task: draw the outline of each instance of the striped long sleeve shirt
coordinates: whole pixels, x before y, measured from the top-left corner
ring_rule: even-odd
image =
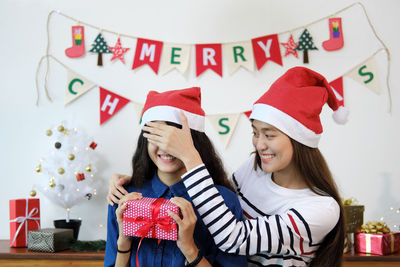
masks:
[[[238,221],[229,210],[215,187],[207,169],[201,165],[189,171],[182,176],[184,183],[195,206],[219,248],[226,252],[250,256],[248,260],[249,266],[305,266],[310,262],[323,239],[335,226],[339,218],[340,209],[336,201],[328,196],[320,196],[307,189],[301,189],[297,190],[284,188],[274,183],[271,179],[271,175],[260,170],[255,171],[252,166],[255,159],[251,158],[236,171],[233,178],[243,210],[249,220],[243,221]]]

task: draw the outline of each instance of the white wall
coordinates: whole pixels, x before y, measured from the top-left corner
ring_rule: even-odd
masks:
[[[106,223],[106,180],[115,172],[130,173],[130,162],[138,132],[137,118],[131,103],[103,126],[99,126],[98,90],[92,90],[68,106],[62,106],[66,71],[57,63],[51,60],[49,78],[49,90],[54,102],[48,102],[41,89],[39,107],[35,106],[35,78],[36,66],[46,47],[46,21],[49,11],[56,9],[75,18],[103,28],[130,35],[176,43],[206,43],[239,41],[292,29],[333,13],[356,1],[340,0],[335,1],[243,0],[198,1],[178,0],[117,1],[91,0],[84,1],[70,0],[1,0],[0,5],[0,40],[1,61],[0,134],[2,185],[0,189],[0,211],[3,215],[0,221],[0,239],[9,239],[8,199],[29,197],[28,193],[39,177],[34,170],[39,158],[47,151],[48,144],[44,131],[71,115],[75,115],[81,128],[97,140],[102,166],[98,178],[104,182],[97,198],[72,208],[72,217],[82,217],[81,240],[106,238],[106,229],[98,226]],[[374,220],[387,213],[390,206],[400,209],[400,168],[398,153],[400,146],[398,139],[400,133],[399,56],[400,38],[398,33],[400,2],[394,0],[362,1],[379,35],[387,45],[392,54],[391,81],[393,108],[392,114],[388,114],[388,96],[385,81],[387,70],[386,54],[382,52],[376,56],[380,78],[381,96],[376,94],[348,78],[344,79],[345,97],[350,113],[349,122],[344,126],[336,125],[330,116],[332,110],[324,109],[322,116],[325,131],[320,144],[344,198],[354,197],[366,206],[365,220]],[[87,53],[83,59],[69,59],[63,52],[71,43],[71,27],[75,23],[55,14],[50,23],[50,53],[81,74],[104,87],[143,104],[147,91],[153,89],[161,91],[198,85],[202,87],[204,110],[209,114],[246,111],[272,82],[288,68],[303,62],[292,57],[284,58],[284,67],[270,62],[261,71],[252,73],[242,69],[230,77],[225,69],[223,78],[209,71],[196,79],[193,59],[186,77],[175,71],[164,76],[156,76],[148,66],[132,71],[133,48],[126,55],[126,65],[109,61],[109,56],[103,56],[104,68],[96,67],[97,54]],[[344,26],[345,46],[342,50],[330,53],[321,49],[321,43],[328,38],[328,25],[326,20],[309,28],[320,51],[311,51],[309,67],[321,72],[331,81],[369,57],[381,46],[374,37],[360,8],[356,6],[342,14]],[[211,126],[207,121],[206,130],[223,158],[229,172],[235,170],[251,151],[251,128],[243,115],[229,146],[224,150]],[[52,220],[63,218],[64,211],[40,194],[42,227],[52,227]],[[86,26],[86,46],[88,49],[98,32]],[[113,45],[117,37],[105,33],[105,38]],[[123,39],[123,45],[134,47],[135,40]],[[43,89],[44,66],[40,72],[40,84]],[[295,40],[301,34],[298,30],[294,34]]]

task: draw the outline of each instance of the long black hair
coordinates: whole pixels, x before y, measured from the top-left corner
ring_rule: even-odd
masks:
[[[221,160],[217,154],[211,141],[204,132],[201,132],[191,129],[191,134],[193,142],[213,180],[216,185],[221,185],[233,191],[233,188],[228,179]],[[138,139],[136,149],[132,159],[132,167],[133,169],[131,182],[130,184],[138,188],[141,188],[145,182],[152,179],[157,170],[156,166],[148,155],[148,141],[143,136],[144,131],[142,131]],[[178,124],[170,122],[165,122],[169,125],[179,128],[183,127]]]
[[[293,148],[293,156],[292,160],[304,179],[309,188],[315,193],[319,195],[327,194],[336,200],[340,208],[340,214],[338,222],[335,226],[325,237],[309,266],[312,267],[321,267],[326,266],[333,267],[337,267],[341,266],[343,254],[345,231],[345,225],[344,212],[341,199],[337,187],[327,164],[322,154],[318,148],[312,148],[304,145],[290,138]],[[261,167],[261,159],[257,152],[256,153],[254,168]]]

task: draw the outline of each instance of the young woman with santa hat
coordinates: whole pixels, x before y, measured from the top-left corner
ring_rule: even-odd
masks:
[[[153,143],[148,142],[142,131],[138,139],[136,150],[132,160],[133,172],[130,183],[125,187],[126,195],[120,199],[119,205],[109,206],[108,215],[106,252],[104,266],[141,266],[145,267],[196,266],[247,266],[246,257],[227,253],[218,249],[211,235],[198,213],[194,211],[189,196],[181,178],[182,174],[186,172],[185,166],[179,158],[171,155]],[[204,112],[201,107],[201,101],[200,88],[195,87],[186,89],[169,91],[161,93],[150,91],[145,102],[141,123],[142,126],[156,120],[159,124],[178,129],[180,125],[179,112],[186,115],[185,130],[196,150],[213,177],[212,180],[217,191],[227,203],[228,209],[238,221],[244,220],[239,201],[227,179],[221,161],[216,154],[210,141],[204,132]],[[173,241],[147,238],[143,239],[123,235],[123,213],[126,209],[125,201],[143,198],[141,197],[164,198],[179,197],[180,201],[176,204],[180,207],[182,217],[169,212],[178,225],[178,241]]]
[[[341,266],[344,241],[344,225],[343,210],[339,194],[329,169],[317,146],[322,133],[322,127],[319,116],[325,103],[334,110],[334,117],[337,122],[345,122],[345,111],[339,105],[334,91],[323,76],[307,68],[296,67],[289,70],[272,84],[268,91],[254,104],[250,118],[252,123],[254,154],[231,176],[243,209],[248,221],[238,221],[226,206],[226,203],[215,188],[209,172],[191,141],[185,116],[181,115],[183,127],[178,129],[150,121],[143,129],[147,132],[144,136],[148,141],[182,160],[188,172],[182,175],[182,179],[195,206],[212,235],[217,246],[225,252],[248,256],[249,266]],[[109,195],[116,192],[113,185],[118,179],[113,178]],[[175,203],[179,203],[183,200],[176,197],[171,200]]]

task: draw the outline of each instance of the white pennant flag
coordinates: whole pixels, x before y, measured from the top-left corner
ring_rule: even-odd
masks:
[[[231,75],[241,66],[245,67],[250,71],[254,71],[254,58],[252,45],[251,41],[247,41],[243,42],[224,44],[223,47],[225,56],[224,57],[227,63],[229,75]]]
[[[234,114],[227,114],[207,115],[207,116],[217,133],[220,138],[220,139],[224,146],[225,149],[229,143],[233,133],[236,127],[241,114],[242,113],[236,113]]]
[[[141,121],[141,117],[144,106],[144,104],[133,102],[136,113],[138,119],[139,125]]]
[[[187,69],[189,65],[190,55],[190,51],[191,45],[174,44],[168,43],[164,43],[163,47],[161,63],[160,68],[160,74],[163,75],[175,68],[183,74]]]
[[[370,89],[378,94],[380,94],[379,82],[378,78],[378,74],[376,66],[374,57],[372,57],[372,58],[354,68],[347,74],[345,75],[364,85]]]
[[[88,80],[84,77],[83,76],[73,72],[69,70],[67,70],[67,79],[65,91],[64,104],[65,105],[71,102],[85,93],[91,89],[96,86],[96,84]]]

